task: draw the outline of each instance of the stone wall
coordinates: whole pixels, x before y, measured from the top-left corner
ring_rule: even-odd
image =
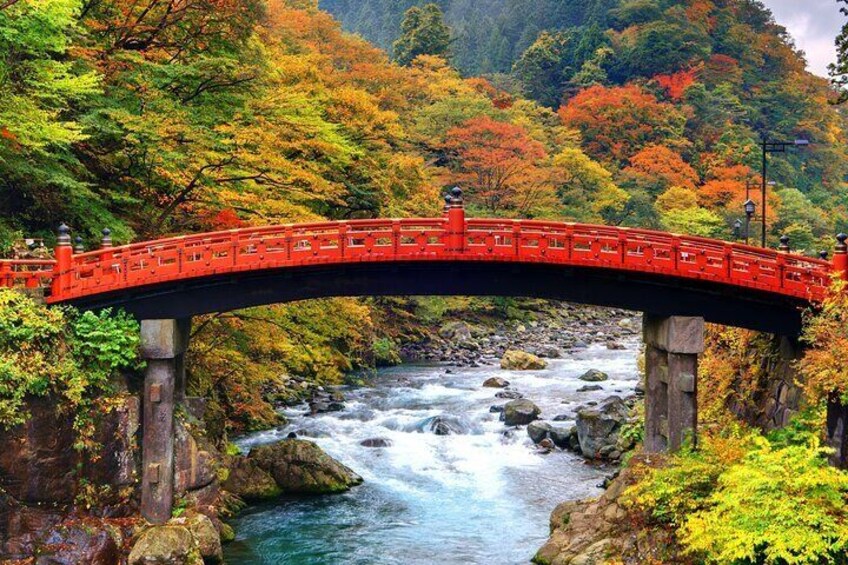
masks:
[[[26,423],[9,430],[0,430],[0,559],[24,559],[36,555],[52,555],[53,549],[73,563],[115,563],[116,552],[125,550],[125,542],[135,533],[132,524],[139,521],[141,402],[139,394],[125,392],[104,402],[112,408],[97,417],[94,440],[100,445],[96,458],[88,457],[73,448],[76,440],[72,415],[61,413],[52,398],[32,398],[27,403],[31,417]],[[175,420],[175,457],[174,484],[177,497],[185,500],[187,505],[210,517],[218,529],[224,526],[217,517],[221,455],[206,436],[203,415],[204,403],[198,399],[188,399]],[[76,503],[86,483],[95,487],[99,503],[91,508]],[[49,563],[66,563],[61,559]]]
[[[796,340],[779,336],[773,336],[760,356],[759,381],[751,398],[731,400],[729,406],[732,412],[746,422],[767,431],[785,426],[803,406],[803,391],[798,384],[798,374],[794,364],[803,356],[802,345]],[[743,390],[750,390],[750,383],[745,384],[749,386],[739,386]]]

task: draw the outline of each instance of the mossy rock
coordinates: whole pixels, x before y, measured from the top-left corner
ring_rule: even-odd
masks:
[[[516,350],[509,350],[504,353],[500,363],[501,368],[507,370],[517,370],[521,371],[528,370],[541,370],[547,368],[547,362],[537,356],[527,352]]]
[[[254,448],[249,455],[249,460],[253,462],[262,470],[271,475],[283,492],[297,494],[326,494],[344,492],[354,486],[362,483],[362,478],[350,469],[328,455],[313,442],[296,439],[288,439],[276,443]]]
[[[230,460],[228,477],[222,486],[225,490],[239,497],[245,501],[254,502],[272,499],[280,496],[283,492],[271,475],[262,469],[253,461],[243,456],[233,456]]]
[[[203,561],[194,538],[187,527],[174,525],[152,527],[144,531],[134,545],[128,559],[128,565],[203,565]]]

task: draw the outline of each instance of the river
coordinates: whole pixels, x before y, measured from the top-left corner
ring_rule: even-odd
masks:
[[[250,508],[233,521],[237,539],[225,547],[227,563],[243,565],[264,564],[526,564],[547,538],[550,511],[560,502],[600,494],[599,484],[610,470],[589,465],[579,456],[562,450],[543,455],[533,446],[524,428],[508,431],[489,406],[507,402],[493,397],[498,390],[480,386],[487,377],[499,376],[511,381],[511,386],[539,405],[546,420],[562,414],[572,419],[578,406],[616,394],[629,395],[638,381],[637,364],[638,341],[631,339],[621,351],[593,345],[564,359],[551,360],[547,370],[526,372],[505,371],[496,367],[460,368],[441,366],[408,365],[379,371],[368,388],[343,389],[347,399],[345,411],[306,417],[302,406],[288,412],[288,426],[247,436],[236,442],[246,452],[251,446],[283,439],[291,430],[310,439],[365,478],[364,484],[342,495],[280,501]],[[575,392],[586,383],[577,378],[592,367],[610,374],[602,392]],[[437,435],[430,430],[431,418],[441,415],[457,433]],[[359,442],[371,438],[387,438],[392,445],[382,448],[364,448]],[[572,420],[557,423],[571,426]]]

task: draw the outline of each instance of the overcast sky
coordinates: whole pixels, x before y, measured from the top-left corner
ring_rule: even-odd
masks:
[[[839,7],[836,0],[763,0],[764,4],[771,9],[777,22],[787,28],[794,38],[797,46],[805,52],[811,71],[822,76],[827,76],[827,65],[835,61],[834,39],[847,19],[839,13]]]

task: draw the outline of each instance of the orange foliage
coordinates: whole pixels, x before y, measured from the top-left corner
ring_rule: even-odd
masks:
[[[699,190],[699,201],[701,205],[712,208],[732,208],[741,210],[746,198],[746,183],[753,183],[751,169],[741,164],[733,166],[717,166],[712,168],[710,172],[711,177]],[[758,190],[754,190],[751,195],[755,201],[760,193]]]
[[[715,18],[710,16],[715,8],[715,4],[710,0],[693,0],[690,5],[686,8],[686,15],[688,20],[693,23],[703,25],[707,31],[712,31],[716,23]]]
[[[584,137],[586,150],[597,159],[624,161],[647,145],[660,143],[670,138],[680,139],[686,118],[678,112],[673,105],[660,101],[637,85],[632,84],[620,87],[593,86],[580,92],[558,111],[565,125],[579,129]]]
[[[809,346],[798,367],[804,379],[805,387],[808,397],[812,403],[822,400],[833,394],[840,396],[843,403],[848,403],[848,356],[844,355],[848,347],[848,288],[843,280],[837,280],[818,312],[807,319],[804,328],[803,339]]]
[[[481,77],[472,77],[466,81],[474,90],[488,97],[496,108],[501,109],[505,109],[509,108],[514,104],[514,100],[513,96],[506,92],[497,88],[486,79]]]
[[[690,189],[694,189],[699,179],[698,175],[694,169],[682,159],[678,153],[666,147],[659,145],[652,145],[645,148],[630,158],[630,166],[625,170],[662,179],[667,186],[677,186]]]
[[[490,212],[497,213],[503,209],[516,205],[524,192],[531,187],[539,187],[540,172],[535,164],[546,155],[544,145],[530,138],[524,128],[511,124],[497,121],[487,116],[470,119],[464,125],[449,130],[444,146],[452,158],[456,174],[455,180],[467,188],[470,196],[486,206]]]
[[[680,100],[683,96],[686,90],[696,82],[696,72],[692,68],[668,75],[657,75],[653,78],[660,86],[666,90],[670,98],[674,100]]]
[[[740,83],[742,79],[742,70],[738,62],[735,58],[721,54],[713,54],[700,69],[699,77],[707,86],[714,86],[722,82],[728,82],[734,84]]]

